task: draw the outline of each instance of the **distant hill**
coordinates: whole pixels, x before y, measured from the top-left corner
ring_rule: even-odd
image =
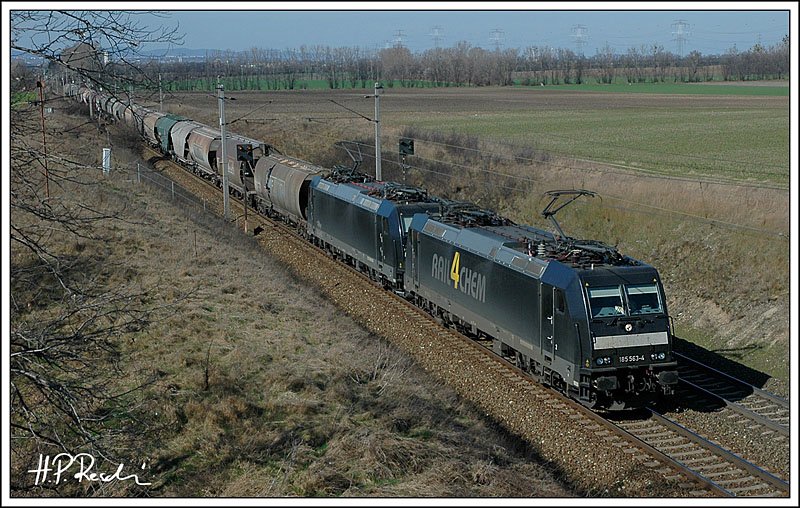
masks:
[[[215,49],[198,49],[188,48],[172,47],[170,48],[165,48],[144,50],[140,52],[141,56],[148,56],[156,58],[168,56],[169,57],[188,57],[192,58],[203,57],[208,53],[219,51]]]

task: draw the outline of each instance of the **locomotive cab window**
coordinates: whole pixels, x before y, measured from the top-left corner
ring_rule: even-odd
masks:
[[[554,306],[556,311],[560,314],[564,314],[566,309],[565,308],[565,301],[563,292],[559,289],[555,289],[554,294]]]
[[[588,292],[591,308],[592,318],[620,316],[624,315],[624,310],[620,286],[610,286],[608,287],[602,287],[588,288]]]
[[[412,215],[414,214],[408,215],[402,215],[401,213],[401,217],[402,233],[405,234],[407,233],[409,229],[414,216]]]
[[[652,314],[663,312],[658,290],[656,284],[641,284],[639,285],[627,285],[626,288],[629,310],[631,315]]]

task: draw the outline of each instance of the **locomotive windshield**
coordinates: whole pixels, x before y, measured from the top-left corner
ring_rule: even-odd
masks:
[[[625,286],[626,290],[630,314],[634,315],[662,313],[662,309],[658,290],[655,284],[643,284],[639,285],[629,285]]]
[[[604,317],[620,316],[624,315],[624,310],[621,291],[619,286],[610,286],[608,287],[597,287],[588,289],[590,304],[593,318]]]
[[[591,310],[592,318],[612,317],[630,315],[658,314],[664,312],[659,292],[656,284],[649,284],[631,284],[623,286],[605,286],[588,288],[588,292]],[[622,287],[626,293],[623,301]]]

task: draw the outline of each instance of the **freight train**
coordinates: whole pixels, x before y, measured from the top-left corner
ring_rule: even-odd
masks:
[[[230,192],[260,212],[293,225],[309,241],[430,313],[437,321],[475,339],[491,341],[493,351],[543,383],[553,387],[589,407],[610,410],[635,407],[659,397],[672,395],[678,379],[671,326],[663,286],[656,269],[597,241],[580,241],[564,235],[556,223],[557,234],[516,223],[473,204],[449,201],[414,186],[376,180],[349,167],[325,168],[280,154],[269,144],[232,133],[225,138]],[[88,105],[93,112],[129,124],[151,145],[186,168],[222,187],[222,137],[220,131],[192,120],[120,101],[108,94],[69,84],[65,93]]]

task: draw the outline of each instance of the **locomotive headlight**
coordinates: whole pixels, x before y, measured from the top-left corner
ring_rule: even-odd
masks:
[[[634,327],[632,323],[626,323],[624,327],[624,328],[626,332],[632,332]]]
[[[651,360],[664,360],[666,356],[664,352],[660,352],[658,353],[652,353],[651,356]]]
[[[596,364],[599,366],[611,364],[611,358],[609,357],[600,357],[596,359]]]

